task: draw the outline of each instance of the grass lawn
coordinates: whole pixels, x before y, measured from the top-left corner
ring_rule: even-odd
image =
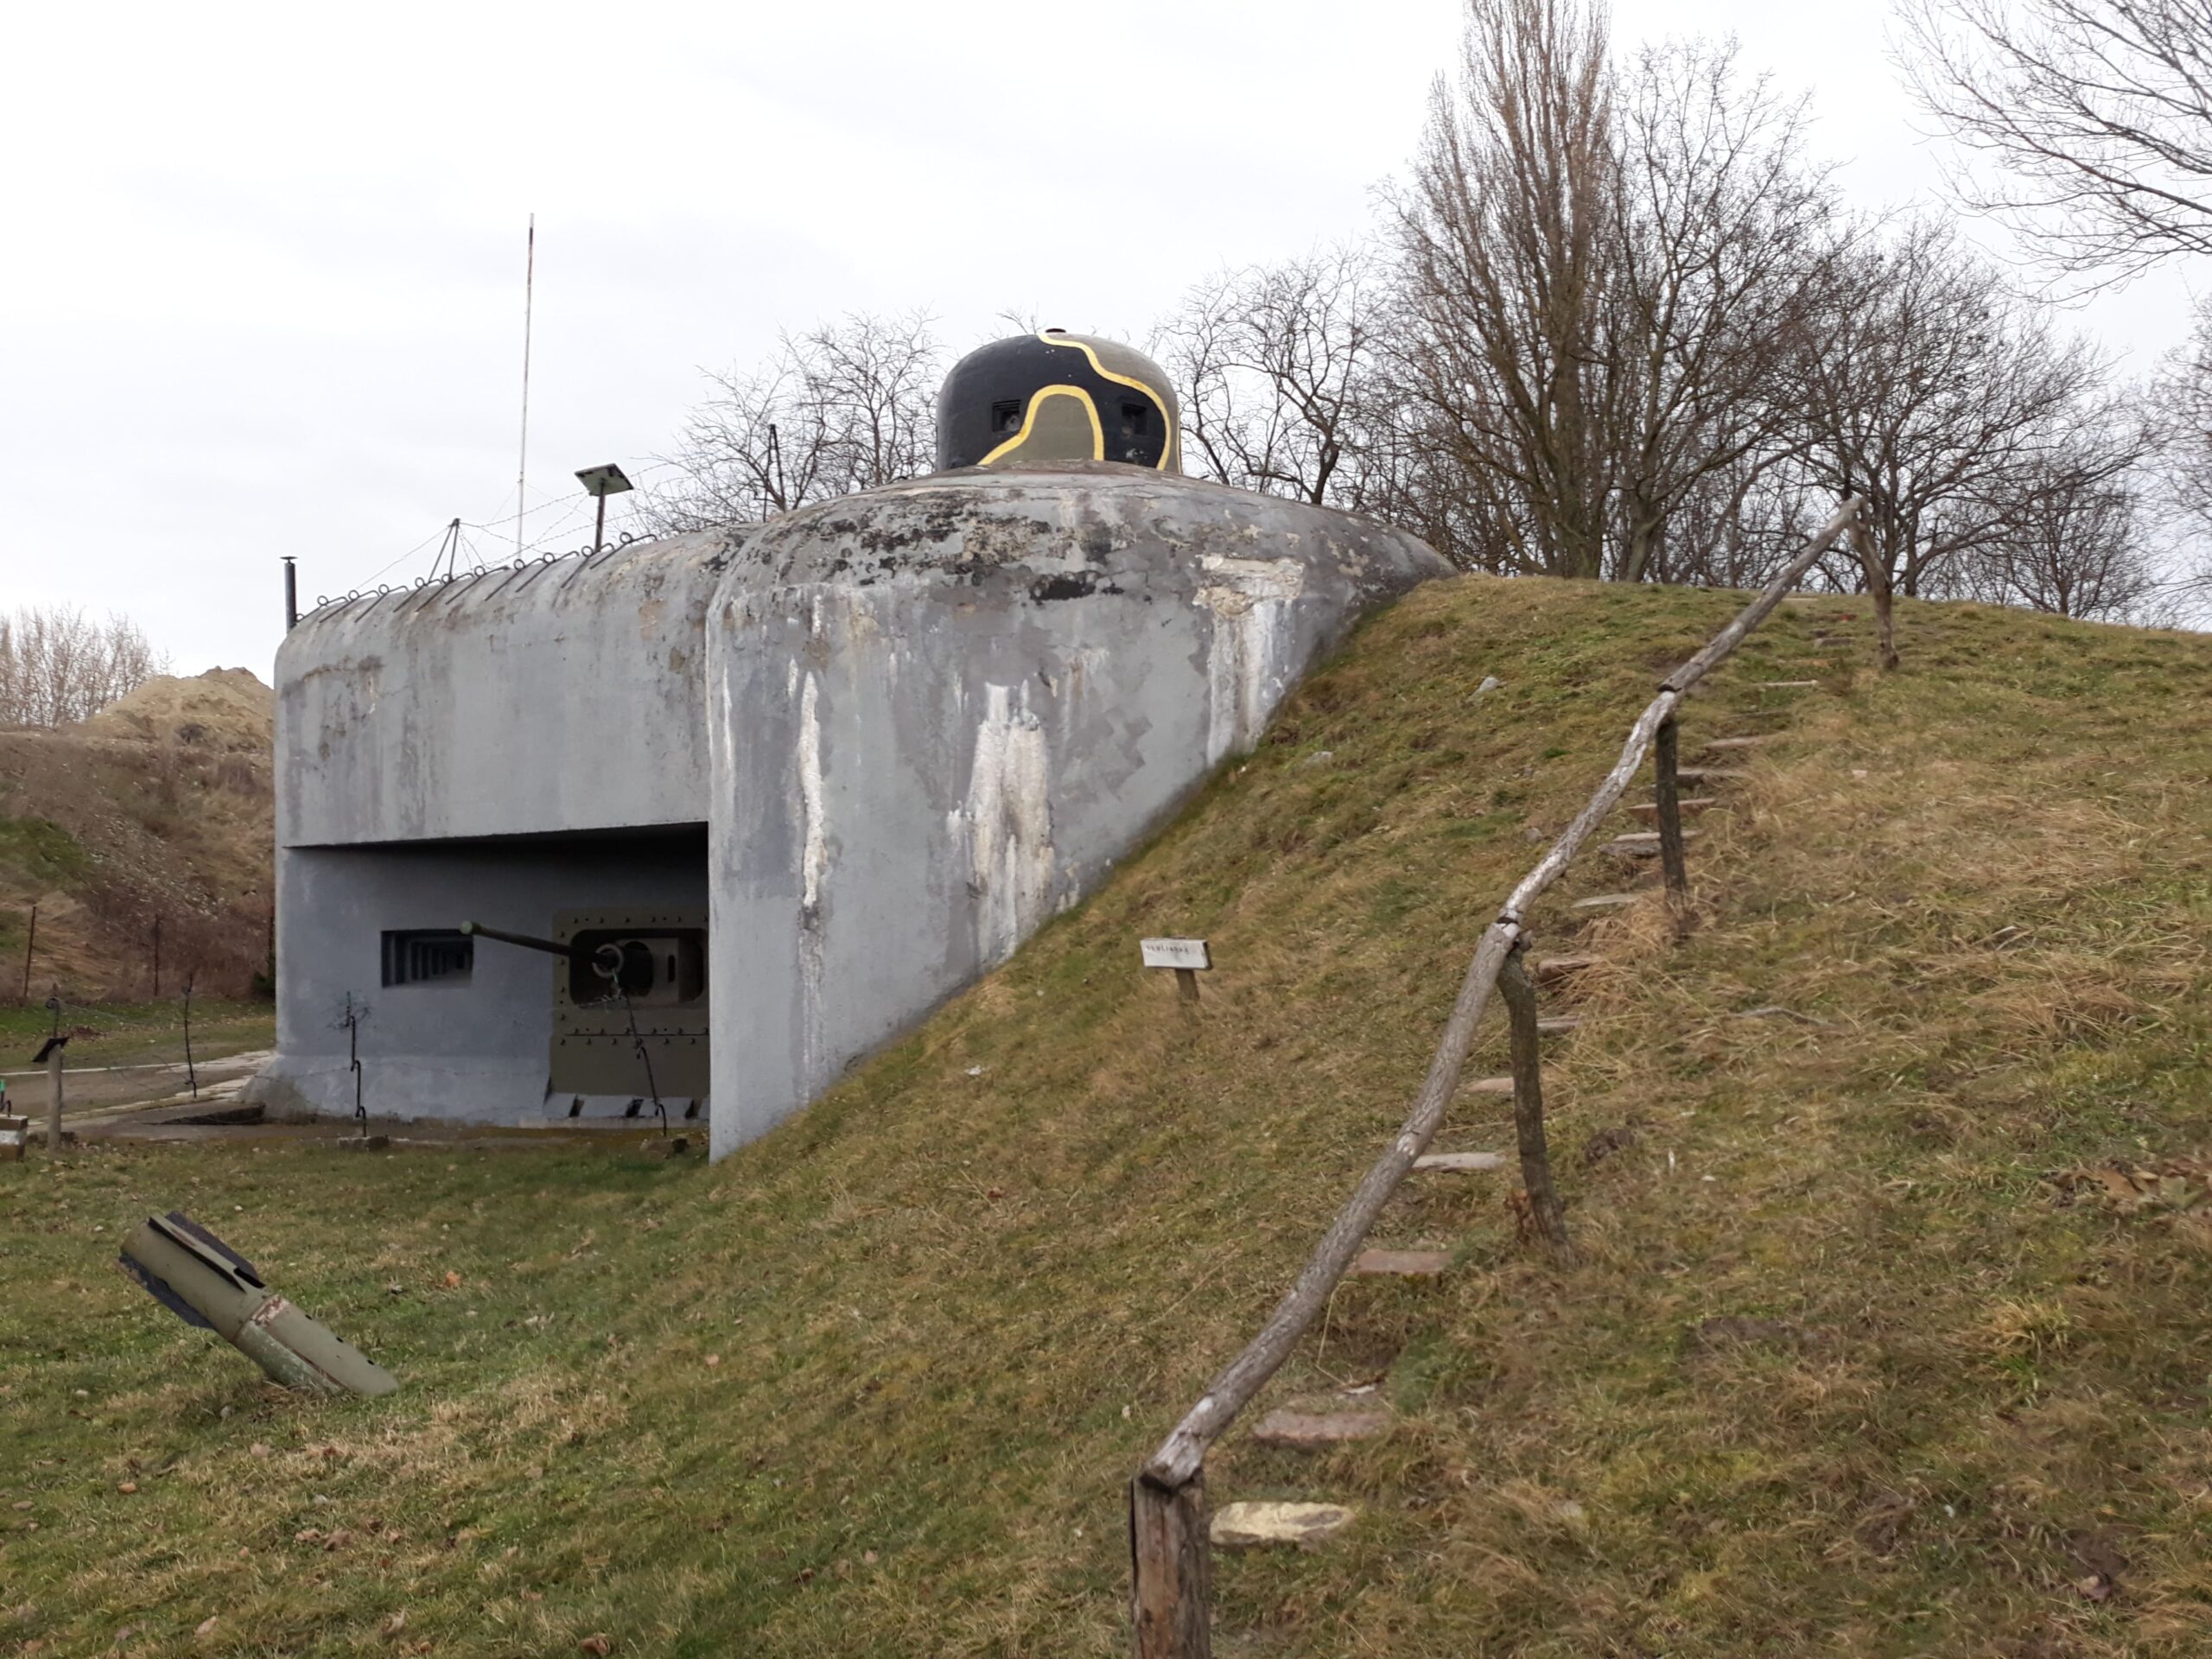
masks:
[[[0,1168],[10,1287],[0,1315],[0,1652],[1108,1656],[1123,1650],[1124,1480],[1264,1313],[1412,1097],[1474,938],[1509,887],[1598,779],[1656,679],[1730,613],[1725,594],[1471,579],[1421,589],[1302,690],[1251,761],[1233,766],[1096,898],[783,1130],[713,1169],[604,1148],[351,1156],[301,1145],[111,1146]],[[1904,673],[1874,676],[1863,603],[1788,607],[1685,715],[1686,737],[1773,731],[1691,843],[1698,925],[1678,945],[1648,902],[1586,925],[1567,906],[1624,878],[1593,855],[1535,918],[1540,946],[1604,953],[1549,1071],[1560,1184],[1582,1259],[1556,1270],[1516,1243],[1503,1175],[1409,1184],[1376,1240],[1457,1252],[1441,1285],[1349,1284],[1262,1407],[1375,1378],[1401,1420],[1390,1436],[1319,1457],[1261,1449],[1234,1430],[1209,1465],[1211,1497],[1348,1500],[1361,1516],[1332,1548],[1217,1560],[1217,1651],[1238,1656],[2186,1655],[2212,1650],[2212,1201],[2196,1155],[2212,1143],[2212,640],[2066,624],[1971,607],[1903,607]],[[294,1400],[112,1271],[118,1233],[173,1206],[216,1228],[287,1294],[402,1376],[383,1402]],[[1194,1018],[1135,959],[1141,933],[1206,935],[1217,965]],[[1508,1103],[1469,1094],[1440,1146],[1510,1146]],[[1495,1023],[1472,1072],[1502,1070]]]

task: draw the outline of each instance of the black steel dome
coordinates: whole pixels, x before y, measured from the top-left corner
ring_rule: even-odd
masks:
[[[1160,366],[1126,344],[1055,330],[997,340],[967,354],[954,365],[939,391],[936,461],[940,470],[978,465],[1049,465],[1057,461],[1106,461],[1179,474],[1179,410],[1173,390]]]

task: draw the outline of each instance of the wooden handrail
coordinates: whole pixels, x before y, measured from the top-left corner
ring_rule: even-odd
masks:
[[[1536,899],[1554,881],[1616,805],[1637,774],[1662,723],[1670,719],[1687,692],[1729,655],[1854,521],[1865,498],[1853,496],[1729,625],[1669,676],[1634,722],[1616,764],[1580,811],[1512,893],[1480,938],[1412,1112],[1326,1230],[1299,1274],[1252,1341],[1211,1379],[1203,1395],[1142,1467],[1138,1478],[1166,1492],[1176,1492],[1199,1473],[1206,1451],[1282,1364],[1343,1276],[1389,1198],[1430,1143],[1457,1090],[1462,1067],[1499,975]]]

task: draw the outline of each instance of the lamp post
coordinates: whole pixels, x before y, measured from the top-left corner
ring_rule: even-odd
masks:
[[[633,487],[619,466],[610,463],[581,469],[575,475],[588,494],[596,499],[596,515],[593,550],[594,555],[602,549],[607,497],[610,495],[630,492]]]

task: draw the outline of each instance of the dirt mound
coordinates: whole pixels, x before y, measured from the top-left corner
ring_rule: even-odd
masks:
[[[155,678],[87,720],[50,731],[0,731],[0,996],[21,995],[28,951],[34,1001],[55,986],[70,1001],[148,996],[155,987],[153,935],[159,924],[164,993],[192,974],[208,994],[244,995],[267,966],[273,831],[270,772],[274,695],[245,669],[216,669],[198,676]]]
[[[64,735],[175,742],[189,747],[236,753],[267,753],[273,743],[274,694],[251,671],[242,668],[216,668],[194,677],[161,677],[149,681],[95,715],[65,729]]]

